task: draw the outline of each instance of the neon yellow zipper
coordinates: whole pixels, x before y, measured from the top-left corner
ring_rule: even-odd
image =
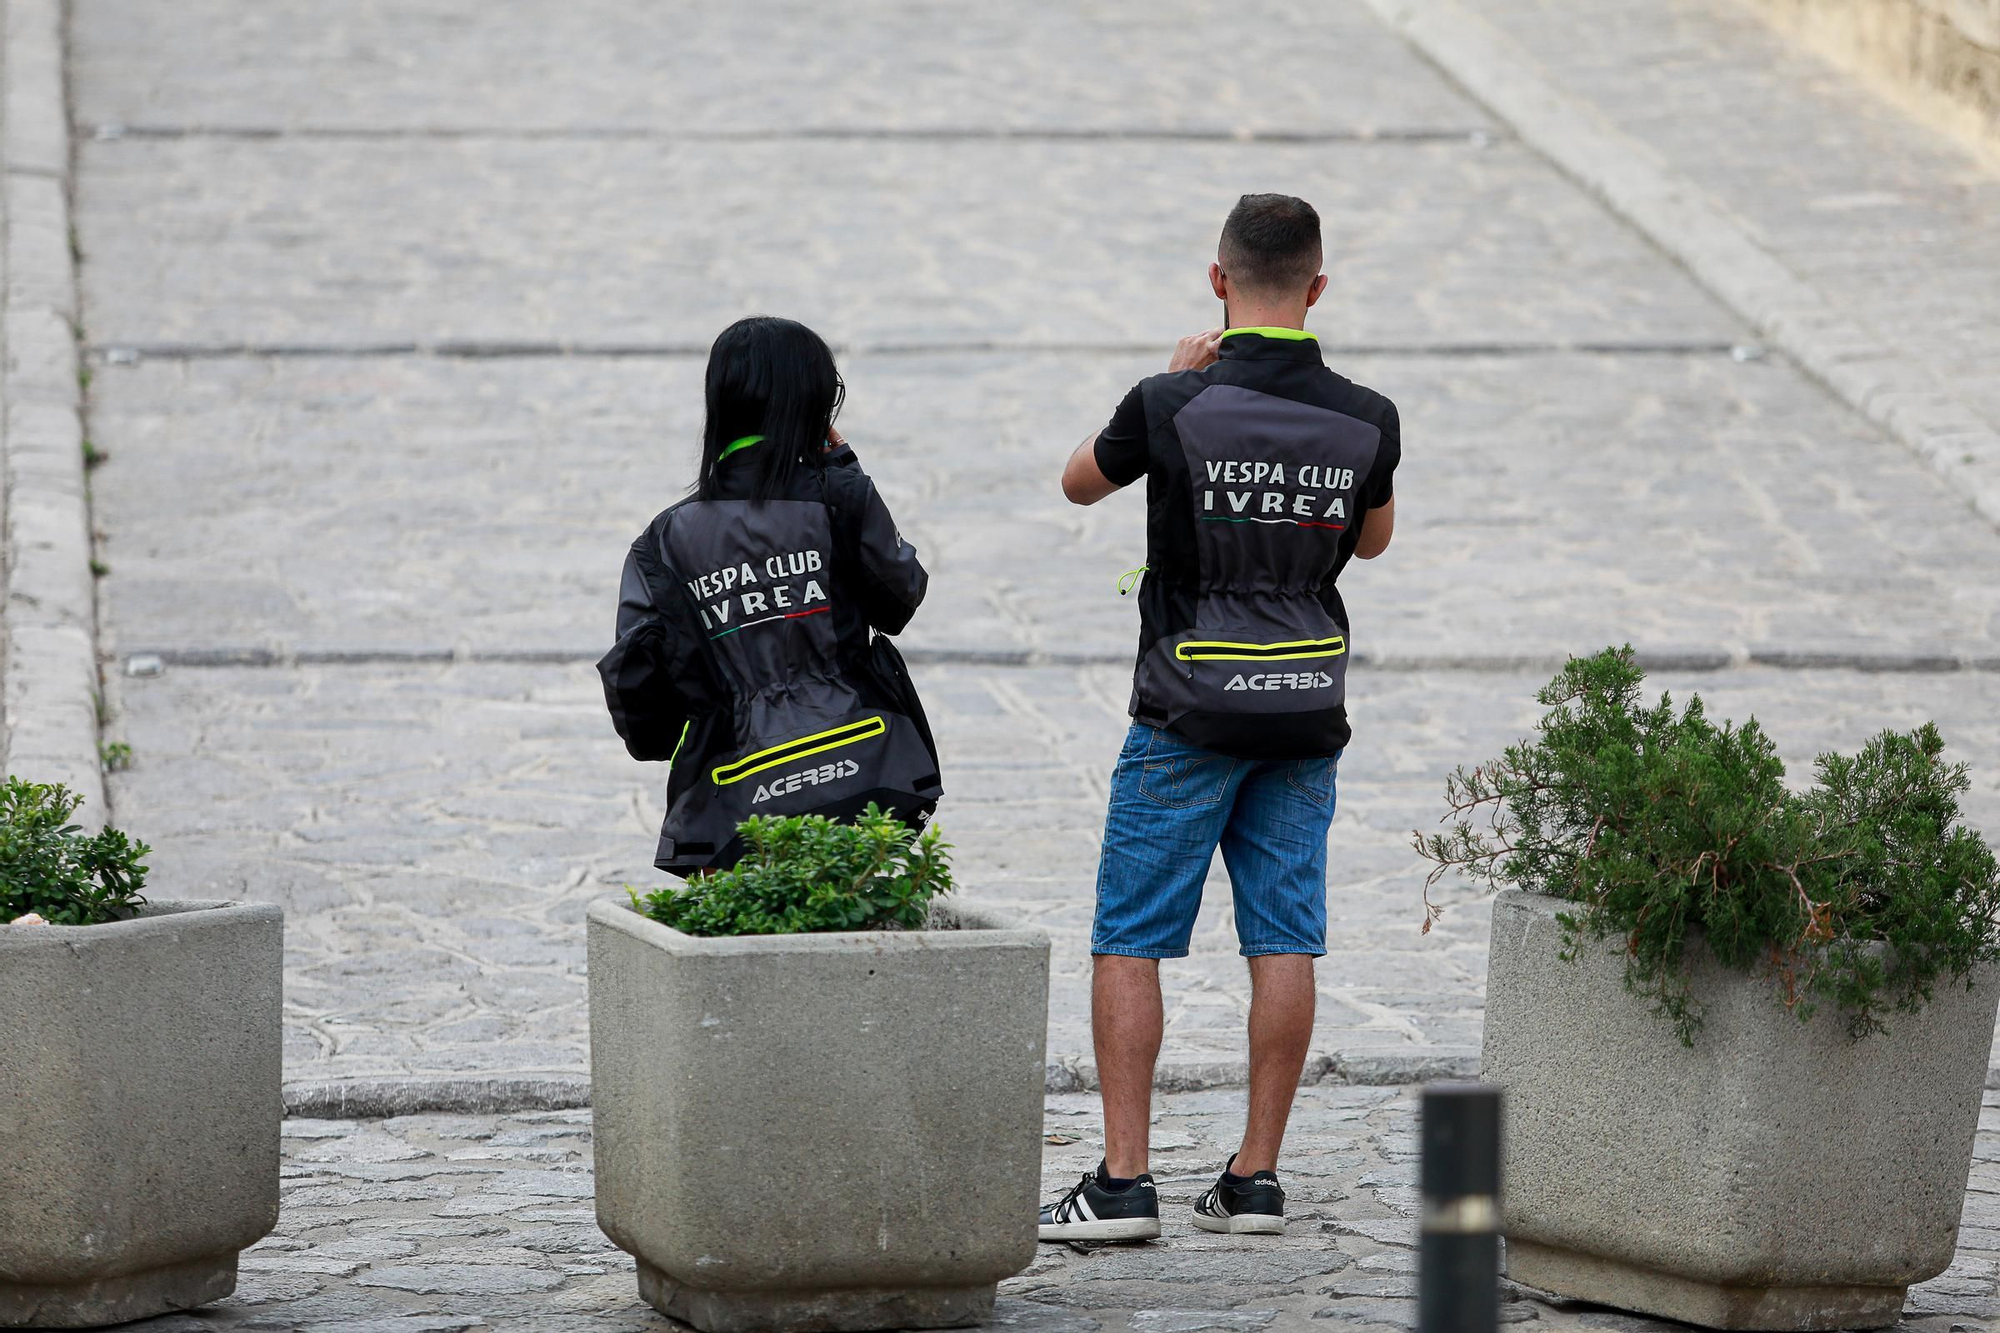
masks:
[[[1176,646],[1175,657],[1182,661],[1232,660],[1237,661],[1283,661],[1333,657],[1343,655],[1347,651],[1344,636],[1337,635],[1329,638],[1264,644],[1224,641],[1186,641]]]
[[[729,785],[783,764],[881,735],[886,731],[886,721],[879,715],[790,741],[749,754],[734,762],[714,768],[712,778],[717,785]]]

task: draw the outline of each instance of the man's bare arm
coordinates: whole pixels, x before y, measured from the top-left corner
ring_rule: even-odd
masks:
[[[1080,444],[1070,457],[1062,475],[1062,487],[1065,497],[1074,504],[1086,506],[1094,504],[1122,488],[1104,476],[1096,461],[1095,448],[1098,434],[1094,433]]]
[[[1393,496],[1383,505],[1365,512],[1354,552],[1356,557],[1366,560],[1379,556],[1390,544],[1394,529],[1395,509],[1395,500]]]
[[[1092,505],[1121,489],[1123,484],[1113,482],[1105,476],[1096,461],[1095,448],[1098,434],[1094,433],[1074,451],[1064,469],[1062,485],[1066,498],[1076,505]],[[1214,328],[1179,339],[1170,359],[1169,373],[1201,369],[1217,361],[1223,329]]]

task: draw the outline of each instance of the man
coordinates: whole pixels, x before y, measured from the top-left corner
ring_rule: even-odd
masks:
[[[1325,952],[1327,834],[1334,809],[1336,760],[1350,737],[1343,702],[1349,623],[1334,581],[1349,559],[1381,555],[1393,533],[1392,475],[1400,456],[1399,419],[1391,401],[1326,369],[1304,317],[1325,290],[1319,220],[1311,205],[1286,195],[1244,195],[1227,218],[1209,278],[1227,326],[1181,339],[1166,373],[1143,380],[1069,460],[1061,484],[1072,503],[1091,505],[1143,476],[1148,480],[1147,571],[1140,589],[1141,632],[1128,734],[1114,772],[1099,872],[1093,943],[1093,1035],[1105,1117],[1104,1161],[1039,1217],[1043,1240],[1132,1240],[1160,1235],[1159,1208],[1148,1166],[1151,1087],[1164,1022],[1157,960],[1186,956],[1207,870],[1219,846],[1232,883],[1236,930],[1251,976],[1249,1112],[1241,1146],[1194,1208],[1194,1225],[1214,1233],[1282,1234],[1286,1221],[1276,1161],[1314,1026],[1314,959]]]

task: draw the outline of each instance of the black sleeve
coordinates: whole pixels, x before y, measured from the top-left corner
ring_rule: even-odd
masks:
[[[658,613],[653,604],[652,592],[641,572],[637,542],[628,552],[620,579],[620,596],[614,637],[622,638],[647,617]],[[647,536],[642,536],[640,542],[647,540]]]
[[[1400,426],[1399,415],[1393,404],[1389,404],[1380,426],[1381,436],[1375,461],[1368,478],[1365,491],[1365,509],[1379,508],[1393,498],[1393,474],[1400,460]]]
[[[913,545],[903,538],[871,479],[856,466],[839,473],[841,501],[836,510],[841,524],[840,540],[857,573],[855,590],[865,621],[883,633],[896,634],[906,627],[926,594],[928,576]]]
[[[681,687],[683,626],[677,623],[676,608],[658,606],[658,590],[664,572],[649,554],[649,545],[656,537],[650,528],[629,550],[621,577],[616,643],[597,665],[614,727],[635,759],[656,761],[672,759],[690,715],[689,703]]]
[[[1098,468],[1107,479],[1120,486],[1129,485],[1145,475],[1149,464],[1148,431],[1141,387],[1135,386],[1125,397],[1113,414],[1109,422],[1097,435],[1093,452]]]

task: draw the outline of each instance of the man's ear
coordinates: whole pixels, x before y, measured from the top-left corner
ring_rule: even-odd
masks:
[[[1314,305],[1323,293],[1328,283],[1327,275],[1323,273],[1316,276],[1309,288],[1306,299],[1306,305],[1309,309]]]
[[[1228,297],[1226,276],[1219,263],[1213,261],[1208,268],[1208,275],[1212,290],[1217,299],[1227,301]]]

